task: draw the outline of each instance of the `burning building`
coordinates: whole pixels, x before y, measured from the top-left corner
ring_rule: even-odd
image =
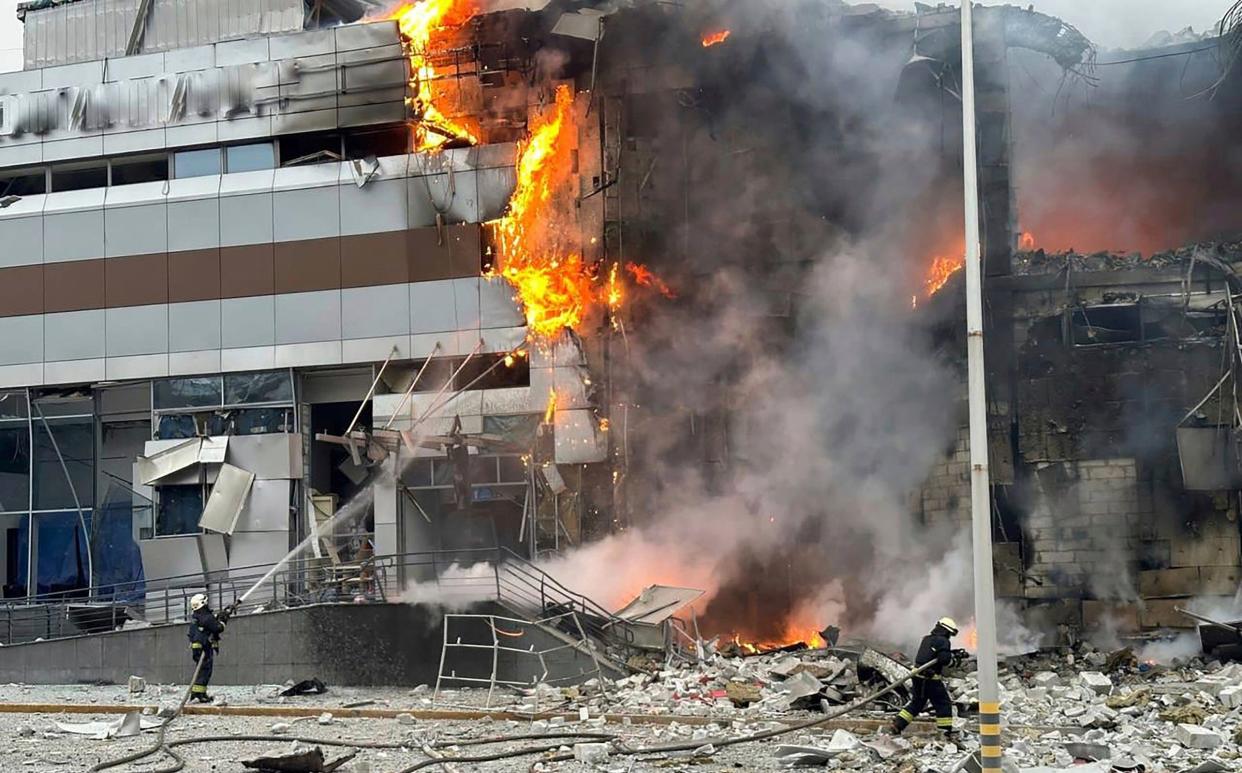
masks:
[[[494,555],[522,556],[612,611],[654,582],[707,589],[696,611],[703,632],[777,644],[810,638],[828,623],[903,642],[945,613],[969,617],[968,566],[961,527],[969,498],[958,370],[961,228],[958,12],[940,6],[903,14],[839,2],[546,3],[533,0],[268,1],[261,14],[233,16],[227,3],[109,3],[106,14],[72,1],[23,5],[26,69],[0,78],[0,438],[4,597],[10,617],[41,603],[127,604],[155,622],[182,614],[187,588],[232,592],[229,582],[305,546],[298,563],[336,581],[281,575],[273,603],[398,591]],[[1231,224],[1232,38],[1105,56],[1066,21],[1007,5],[980,11],[979,82],[998,586],[1026,627],[1178,625],[1169,596],[1232,595],[1238,569],[1233,391],[1232,248],[1167,251],[1228,235]],[[1069,253],[1069,249],[1162,252],[1148,259]]]

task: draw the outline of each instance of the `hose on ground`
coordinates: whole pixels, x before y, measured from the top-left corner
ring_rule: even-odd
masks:
[[[207,658],[200,656],[198,660],[189,684],[179,704],[171,717],[160,725],[155,743],[147,748],[119,758],[98,763],[89,769],[89,773],[96,773],[140,760],[153,755],[162,751],[176,760],[176,766],[165,770],[169,773],[175,773],[184,767],[184,761],[177,755],[171,752],[165,741],[168,727],[180,716],[192,693],[193,687],[198,677],[203,664]],[[165,773],[164,770],[156,773]]]

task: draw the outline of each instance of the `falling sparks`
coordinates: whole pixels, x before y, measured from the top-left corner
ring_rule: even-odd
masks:
[[[463,140],[475,145],[479,140],[468,128],[448,118],[436,105],[436,81],[439,76],[431,62],[430,52],[437,34],[460,27],[477,13],[476,0],[421,0],[421,2],[400,5],[388,18],[397,20],[400,31],[407,42],[411,74],[411,96],[406,98],[416,118],[414,134],[415,151],[438,150],[451,140]]]
[[[936,255],[929,269],[925,281],[926,294],[928,298],[934,295],[945,286],[954,275],[965,267],[965,256],[957,256],[949,257]]]
[[[731,30],[727,29],[723,29],[706,33],[702,37],[701,43],[703,48],[709,48],[725,42],[732,35]]]
[[[545,411],[544,420],[544,424],[553,424],[555,420],[555,416],[557,408],[557,395],[554,388],[549,390],[549,397],[547,406]]]

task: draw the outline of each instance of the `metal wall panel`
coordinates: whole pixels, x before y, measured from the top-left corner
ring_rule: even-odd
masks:
[[[288,530],[290,519],[290,496],[291,480],[256,480],[251,488],[249,497],[243,506],[235,528],[237,533],[248,532],[282,532]]]
[[[456,305],[456,330],[471,330],[480,328],[480,295],[479,286],[481,279],[477,277],[453,279],[454,300]]]
[[[153,305],[106,309],[106,355],[110,357],[164,353],[168,351],[169,324],[167,303]]]
[[[103,309],[85,311],[58,313],[45,315],[44,333],[45,337],[45,360],[50,361],[76,360],[103,357],[105,353],[105,317]]]
[[[410,293],[411,334],[452,332],[457,329],[457,315],[454,295],[453,280],[437,280],[408,284]]]
[[[485,279],[480,280],[479,286],[480,308],[480,326],[484,328],[502,328],[524,325],[524,317],[515,296],[514,288],[504,279]]]
[[[42,315],[31,315],[0,318],[0,365],[15,365],[42,362],[44,357],[44,323]]]
[[[221,348],[221,314],[222,302],[217,300],[169,304],[169,352],[186,352]]]
[[[302,0],[155,0],[143,38],[142,51],[149,52],[186,48],[230,39],[302,30],[304,8]],[[26,68],[123,56],[140,0],[90,0],[27,12],[24,25]]]
[[[192,250],[214,248],[220,246],[221,221],[220,216],[220,200],[215,197],[203,199],[170,202],[167,207],[168,250],[173,251]]]
[[[283,434],[270,434],[230,437],[229,458],[230,463],[254,473],[258,480],[301,479],[303,472],[302,435],[297,433]]]
[[[44,262],[55,262],[99,258],[104,256],[104,214],[102,209],[47,215],[44,219]]]
[[[346,234],[359,234],[401,230],[407,228],[407,185],[404,179],[390,180],[374,180],[359,188],[353,183],[339,187],[341,233]]]
[[[278,241],[291,241],[339,236],[341,231],[341,210],[338,186],[281,191],[275,192],[272,213],[274,238]]]
[[[238,246],[273,242],[273,193],[264,193],[233,196],[220,196],[220,246]]]
[[[276,341],[277,345],[337,341],[341,338],[341,292],[337,290],[276,295],[275,300],[275,323]]]
[[[160,204],[106,208],[104,213],[105,231],[105,257],[162,253],[168,251],[168,215],[167,206]]]
[[[221,302],[222,346],[226,348],[236,348],[270,346],[275,342],[275,300],[272,295],[246,298],[226,299]]]
[[[0,267],[41,264],[43,260],[43,226],[42,217],[0,218]]]
[[[341,291],[342,334],[345,339],[357,339],[410,334],[409,295],[405,284],[345,289]]]

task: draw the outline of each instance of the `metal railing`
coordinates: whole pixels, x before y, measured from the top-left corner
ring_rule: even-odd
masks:
[[[276,572],[239,607],[239,614],[325,603],[398,600],[410,588],[431,586],[446,596],[475,601],[495,601],[534,621],[574,612],[576,624],[564,623],[564,633],[573,636],[579,623],[587,634],[607,645],[626,646],[634,639],[626,623],[586,596],[570,590],[541,569],[504,547],[427,551],[377,556],[349,563],[333,564],[323,558],[294,558]],[[219,610],[234,602],[268,574],[275,564],[264,564],[206,573],[198,572],[162,578],[142,580],[0,602],[0,642],[8,644],[68,637],[115,630],[128,620],[141,620],[154,624],[187,620],[191,596],[205,592],[213,609]]]

